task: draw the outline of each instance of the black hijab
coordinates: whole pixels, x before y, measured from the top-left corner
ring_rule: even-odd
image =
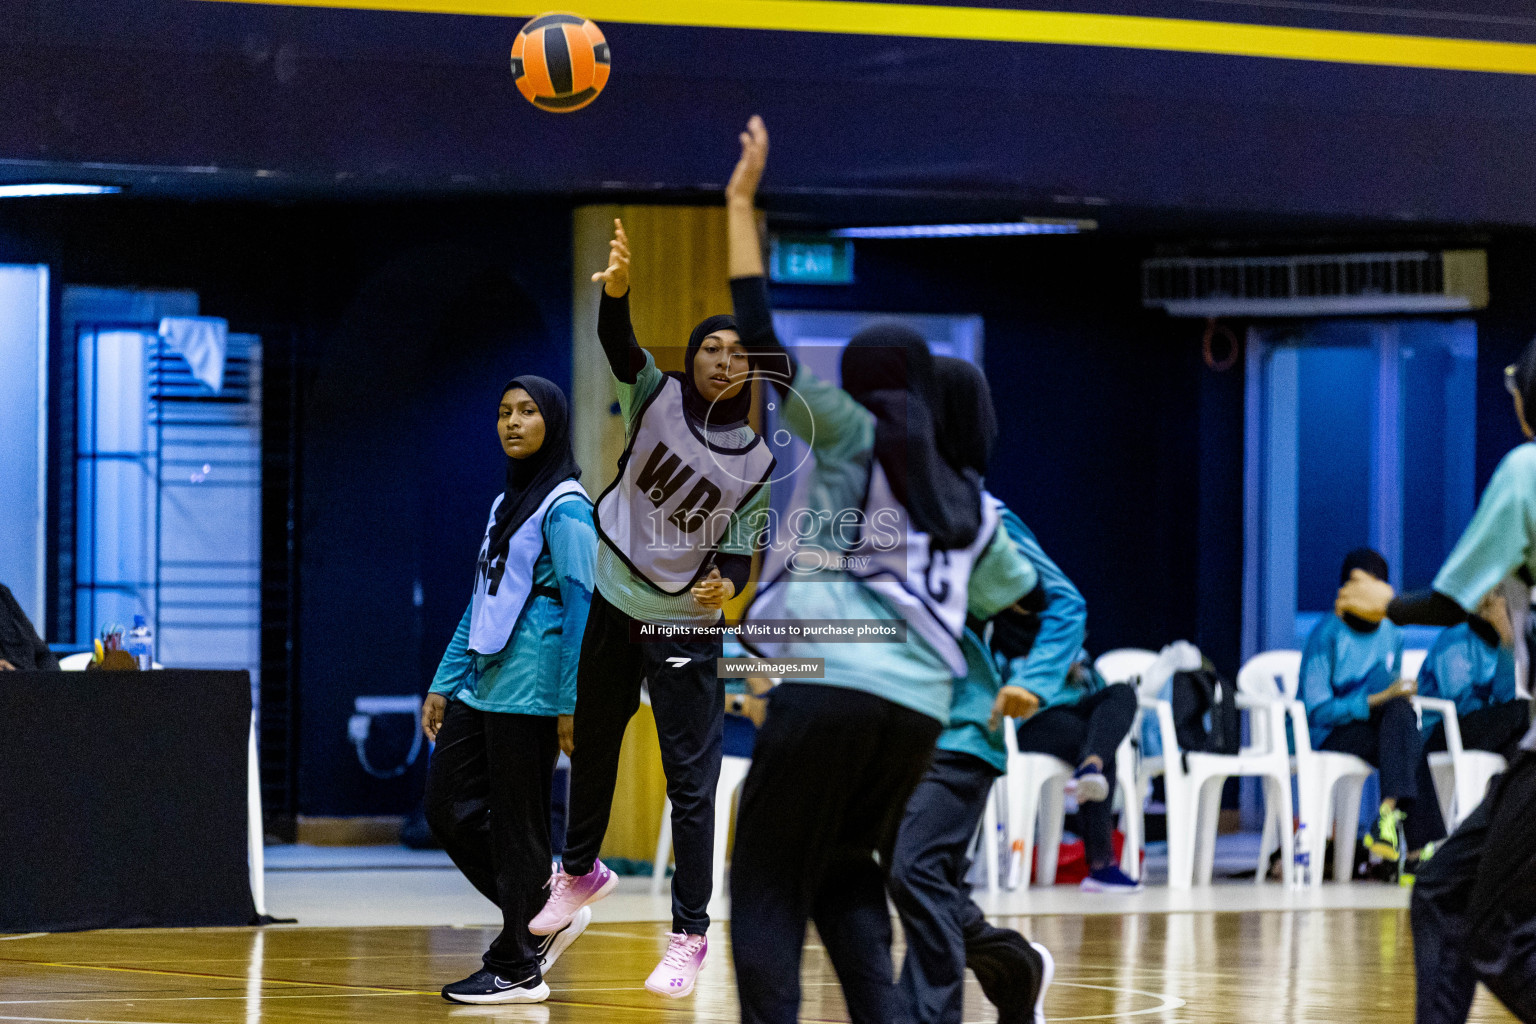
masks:
[[[695,357],[705,338],[714,333],[724,330],[739,331],[735,317],[722,313],[705,318],[692,330],[685,354],[684,369],[681,373],[671,372],[666,374],[679,380],[683,389],[685,411],[696,420],[716,430],[728,429],[746,423],[751,409],[752,388],[749,380],[734,397],[711,403],[696,388],[693,367]]]
[[[936,357],[935,366],[939,395],[937,410],[938,444],[941,455],[956,470],[971,470],[984,477],[998,434],[998,423],[988,381],[980,369],[966,360],[948,357]]]
[[[930,535],[934,548],[945,550],[970,545],[981,528],[980,480],[974,469],[956,470],[941,454],[935,414],[939,399],[933,358],[922,336],[903,324],[885,321],[862,330],[851,340],[841,356],[842,387],[876,416],[874,453],[886,473],[896,498],[904,505],[916,528]]]
[[[501,391],[501,398],[514,388],[521,388],[527,392],[539,409],[545,424],[544,440],[538,451],[524,459],[506,458],[504,496],[496,510],[490,538],[489,556],[493,561],[506,551],[511,536],[530,517],[553,488],[566,479],[579,477],[581,472],[572,452],[567,400],[563,391],[551,381],[535,375],[523,375],[510,380]]]
[[[1357,568],[1384,582],[1389,582],[1389,566],[1384,556],[1369,547],[1362,547],[1353,550],[1346,555],[1341,568],[1340,585],[1348,582],[1353,571]]]

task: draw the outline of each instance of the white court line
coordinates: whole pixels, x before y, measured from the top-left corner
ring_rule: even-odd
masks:
[[[1124,992],[1161,1000],[1161,1005],[1137,1010],[1071,1017],[1051,1017],[1047,1019],[1056,1022],[1096,1020],[1108,1020],[1175,1010],[1188,1005],[1184,999],[1165,993],[1159,993],[1119,986],[1112,986],[1058,981],[1053,983],[1053,987],[1070,987],[1092,989],[1113,992]]]
[[[0,936],[0,941],[13,941],[41,937],[43,937],[51,933],[42,933],[33,933],[4,936]]]
[[[43,999],[0,1000],[0,1006],[100,1003],[179,1002],[206,1001],[242,1001],[249,998],[245,995],[227,996],[155,996],[138,995],[123,997],[86,997]],[[263,994],[263,1002],[281,999],[342,999],[374,997],[439,995],[434,991],[419,991],[404,990],[396,992],[377,992]]]

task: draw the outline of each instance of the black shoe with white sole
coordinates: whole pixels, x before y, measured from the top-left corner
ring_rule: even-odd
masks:
[[[1033,1024],[1047,1024],[1043,1008],[1046,994],[1054,978],[1055,965],[1052,955],[1045,946],[1037,942],[1031,942],[1030,946],[1039,955],[1041,962],[1040,978],[1033,1002]]]
[[[469,1004],[534,1003],[545,1001],[551,993],[538,971],[520,980],[507,978],[489,969],[481,969],[466,979],[446,986],[441,990],[442,998],[451,1001]]]

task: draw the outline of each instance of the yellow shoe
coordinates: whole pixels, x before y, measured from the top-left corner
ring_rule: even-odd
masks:
[[[1363,842],[1369,853],[1383,861],[1400,865],[1407,854],[1404,848],[1401,824],[1406,816],[1403,811],[1383,809],[1374,825],[1364,838]]]
[[[1399,884],[1404,888],[1412,887],[1416,880],[1416,876],[1424,864],[1432,858],[1436,850],[1437,844],[1431,841],[1419,851],[1408,856],[1399,875]]]

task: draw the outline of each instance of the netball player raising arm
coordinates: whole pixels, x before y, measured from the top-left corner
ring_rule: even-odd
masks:
[[[840,388],[795,364],[774,335],[752,206],[768,152],[767,130],[755,116],[741,136],[741,156],[727,190],[730,285],[743,340],[764,371],[775,365],[785,427],[810,443],[815,459],[802,493],[817,530],[800,545],[804,566],[764,581],[749,617],[803,621],[869,619],[904,622],[906,641],[876,644],[788,643],[766,653],[824,658],[824,679],[787,680],[773,691],[742,796],[731,875],[733,952],[743,1024],[790,1024],[798,1018],[800,961],[807,919],[813,919],[841,980],[852,1020],[903,1020],[891,968],[891,934],[884,884],[901,815],[950,711],[954,678],[968,672],[961,642],[967,612],[985,619],[1027,595],[1038,576],[998,528],[997,511],[983,501],[978,477],[949,466],[939,455],[935,415],[937,395],[933,358],[921,336],[901,323],[880,324],[859,333],[843,351]],[[894,517],[898,550],[868,552],[871,577],[849,570],[850,539],[833,523],[876,516]],[[1032,994],[1042,975],[1032,950],[1034,973],[1019,985]]]
[[[1479,980],[1483,982],[1521,1021],[1536,1021],[1536,842],[1530,823],[1536,820],[1536,754],[1532,753],[1534,731],[1522,740],[1519,753],[1482,802],[1419,871],[1411,900],[1417,982],[1417,1022],[1424,1024],[1465,1021]],[[1336,610],[1369,619],[1389,618],[1396,622],[1450,625],[1466,619],[1488,592],[1514,573],[1529,586],[1536,563],[1536,447],[1526,411],[1536,407],[1536,341],[1504,373],[1516,416],[1527,441],[1506,455],[1484,491],[1475,515],[1429,589],[1396,597],[1387,582],[1357,572],[1339,591]],[[1517,651],[1516,665],[1528,665],[1527,651]],[[1523,630],[1514,630],[1516,644],[1523,647]],[[1528,605],[1529,595],[1522,593],[1518,602]]]
[[[625,727],[638,708],[642,679],[648,687],[670,799],[676,867],[672,882],[673,926],[667,952],[645,983],[649,992],[668,997],[689,996],[706,957],[714,841],[714,801],[722,754],[724,683],[715,673],[723,642],[718,627],[723,603],[745,586],[757,537],[764,528],[773,458],[748,422],[752,399],[748,359],[730,315],[710,316],[696,326],[687,341],[682,373],[663,373],[633,334],[628,307],[631,252],[622,223],[616,221],[607,268],[593,276],[603,283],[598,322],[599,339],[613,374],[627,442],[615,480],[598,500],[596,589],[582,649],[577,701],[568,839],[562,866],[554,875],[547,904],[530,926],[537,935],[556,932],[612,889],[616,879],[597,857],[608,824]]]

